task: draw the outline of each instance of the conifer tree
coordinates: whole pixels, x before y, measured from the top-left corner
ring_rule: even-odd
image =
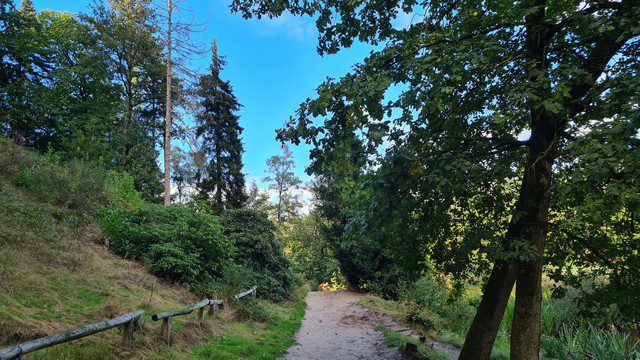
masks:
[[[292,191],[299,189],[302,182],[295,173],[295,162],[291,151],[284,142],[281,147],[282,151],[282,155],[275,155],[269,158],[266,163],[268,176],[263,179],[270,184],[268,188],[276,193],[275,213],[278,230],[281,231],[283,223],[296,216],[301,206],[299,196]]]
[[[242,170],[242,161],[243,145],[240,138],[243,129],[239,124],[239,116],[235,114],[241,107],[229,82],[221,80],[220,73],[226,63],[223,57],[218,54],[216,39],[212,45],[212,62],[209,73],[201,77],[198,86],[198,95],[201,99],[201,109],[196,118],[197,126],[196,135],[202,138],[204,151],[207,157],[207,162],[203,170],[197,173],[197,185],[200,195],[210,201],[213,205],[214,211],[221,212],[229,208],[241,208],[247,199],[244,191],[245,179]]]

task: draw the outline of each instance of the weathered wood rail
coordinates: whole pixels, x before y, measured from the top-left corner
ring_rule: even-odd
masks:
[[[123,326],[123,337],[122,342],[124,346],[130,348],[133,344],[133,334],[138,319],[144,313],[141,309],[115,318],[84,326],[79,327],[63,332],[32,340],[0,350],[0,359],[5,360],[19,358],[24,354],[48,347],[78,339],[84,337],[116,327]]]
[[[133,334],[137,325],[138,320],[144,313],[141,309],[115,318],[79,327],[63,332],[21,343],[4,349],[0,349],[0,360],[6,360],[20,358],[24,354],[63,343],[68,342],[116,327],[123,326],[123,334],[122,345],[130,349],[133,345]],[[162,337],[169,346],[171,343],[171,317],[189,314],[196,310],[198,311],[197,317],[199,326],[202,326],[204,315],[204,307],[209,307],[208,314],[211,318],[216,308],[224,306],[223,300],[214,300],[206,299],[183,309],[169,311],[153,314],[151,320],[156,321],[163,320],[161,329]],[[236,300],[249,295],[256,296],[257,285],[250,289],[234,296]]]
[[[255,286],[250,289],[244,292],[235,295],[235,299],[237,300],[249,295],[251,295],[254,297],[256,296],[257,286]]]
[[[161,333],[166,344],[171,345],[172,341],[171,330],[171,321],[172,317],[177,316],[186,315],[191,313],[196,310],[198,310],[197,318],[198,320],[198,326],[202,326],[204,314],[204,308],[208,306],[209,307],[208,314],[211,318],[215,310],[218,306],[223,307],[223,300],[214,300],[206,299],[183,309],[153,314],[151,319],[154,321],[162,320]]]

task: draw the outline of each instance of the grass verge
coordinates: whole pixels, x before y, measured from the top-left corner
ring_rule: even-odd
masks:
[[[421,358],[432,360],[450,360],[454,359],[454,358],[445,353],[438,350],[425,347],[420,344],[415,338],[393,331],[386,327],[381,326],[377,328],[383,334],[388,345],[400,348],[402,348],[408,343],[412,343],[417,345],[418,351]]]

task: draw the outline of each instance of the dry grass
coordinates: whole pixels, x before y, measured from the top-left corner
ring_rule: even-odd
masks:
[[[243,352],[253,349],[251,354],[264,354],[263,347],[268,346],[273,357],[283,352],[298,326],[304,311],[297,302],[294,318],[277,316],[293,312],[294,303],[272,304],[264,302],[274,315],[272,324],[261,324],[242,320],[237,310],[227,306],[221,309],[200,328],[194,314],[174,318],[172,323],[174,344],[170,347],[164,344],[160,335],[160,322],[151,322],[151,313],[181,308],[199,300],[184,287],[167,283],[146,272],[143,265],[123,259],[111,253],[98,225],[98,217],[88,207],[75,205],[101,202],[100,194],[78,191],[71,196],[63,193],[71,189],[98,189],[101,179],[85,169],[74,171],[0,139],[0,348],[141,309],[145,311],[134,338],[134,350],[121,348],[121,329],[115,329],[32,353],[24,357],[32,359],[119,359],[123,358],[150,359],[216,358],[219,350],[227,358],[236,351]],[[239,349],[228,347],[228,340],[243,342]]]

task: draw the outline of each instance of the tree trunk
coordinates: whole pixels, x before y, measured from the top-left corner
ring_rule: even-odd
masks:
[[[547,112],[542,105],[544,100],[550,95],[550,85],[547,73],[546,49],[549,38],[546,27],[538,25],[543,22],[545,15],[545,0],[536,0],[532,7],[533,11],[527,18],[528,23],[525,47],[527,52],[530,87],[538,97],[537,101],[532,102],[530,113],[531,136],[528,143],[529,150],[518,201],[504,245],[506,250],[517,251],[517,255],[526,257],[524,261],[511,260],[509,270],[505,270],[506,265],[497,263],[493,270],[479,309],[465,341],[465,345],[461,354],[460,359],[488,359],[513,285],[513,277],[516,281],[516,300],[514,318],[511,331],[511,360],[539,359],[540,333],[541,281],[544,244],[547,228],[549,204],[548,194],[552,173],[553,154],[557,148],[558,135],[562,133],[560,122]]]
[[[495,263],[488,281],[484,288],[483,296],[475,317],[465,339],[465,342],[459,357],[460,360],[482,360],[489,359],[494,342],[501,323],[504,311],[513,287],[516,275],[513,267],[503,262]]]
[[[516,283],[516,297],[514,318],[511,331],[511,359],[539,359],[540,337],[541,280],[544,248],[544,241],[547,233],[549,204],[548,190],[551,182],[552,174],[553,154],[557,151],[558,135],[562,130],[557,128],[558,121],[538,110],[532,110],[532,135],[530,141],[530,150],[522,186],[527,209],[521,247],[526,253],[527,259],[518,264]]]
[[[171,105],[171,87],[172,73],[171,68],[172,38],[172,14],[173,0],[167,0],[167,41],[166,88],[166,105],[165,126],[164,149],[164,204],[165,206],[170,204],[170,178],[171,168],[170,164],[171,154],[171,113],[172,109]]]

